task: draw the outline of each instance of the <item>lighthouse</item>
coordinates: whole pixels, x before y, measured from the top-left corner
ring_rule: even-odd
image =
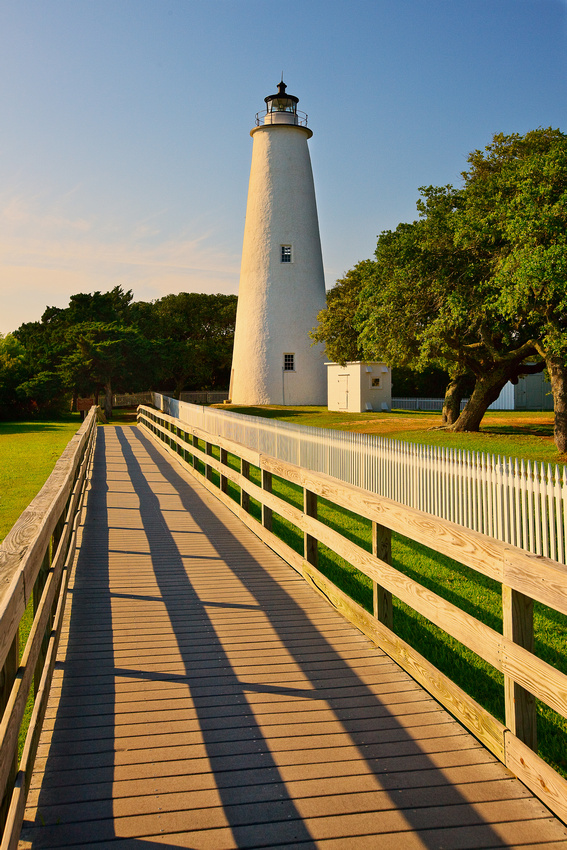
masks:
[[[326,405],[326,374],[323,348],[312,345],[309,333],[317,323],[317,314],[327,305],[314,185],[308,143],[313,132],[307,127],[307,116],[297,110],[298,98],[287,93],[283,79],[278,86],[278,92],[265,98],[266,110],[256,115],[256,125],[251,131],[253,146],[242,255],[231,379],[230,399],[233,404],[252,405]]]

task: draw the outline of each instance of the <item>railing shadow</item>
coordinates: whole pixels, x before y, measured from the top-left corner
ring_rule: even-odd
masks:
[[[249,693],[261,693],[314,699],[329,707],[351,743],[331,743],[331,747],[344,747],[347,761],[356,754],[390,799],[389,810],[400,809],[407,826],[396,825],[400,842],[390,846],[404,847],[404,832],[418,831],[422,847],[505,847],[509,846],[451,782],[433,758],[398,720],[386,703],[356,673],[313,624],[307,612],[226,527],[217,513],[138,429],[115,430],[139,504],[140,527],[145,531],[158,589],[176,639],[183,666],[182,673],[148,669],[117,669],[112,652],[112,592],[108,584],[108,531],[103,530],[107,486],[104,475],[104,438],[99,440],[88,520],[78,569],[66,676],[52,741],[52,752],[64,750],[48,763],[48,771],[59,784],[41,791],[38,809],[53,807],[50,819],[59,844],[41,844],[41,829],[37,829],[36,847],[110,841],[116,850],[183,846],[172,833],[170,843],[119,835],[113,820],[112,792],[116,751],[113,712],[116,678],[123,676],[186,683],[196,712],[200,732],[221,804],[223,823],[231,829],[232,842],[222,846],[251,847],[316,847],[319,835],[312,832],[317,818],[343,817],[343,841],[380,841],[369,830],[367,819],[375,812],[370,798],[366,812],[359,795],[351,795],[354,808],[350,813],[346,798],[342,807],[307,818],[285,779],[272,746],[250,703]],[[140,443],[147,457],[158,464],[161,473],[198,529],[206,534],[216,553],[253,600],[250,607],[260,609],[299,673],[287,681],[273,669],[266,684],[248,680],[237,673],[209,612],[219,608],[246,609],[247,605],[201,597],[192,578],[187,553],[181,552],[156,494],[132,445]],[[72,770],[65,778],[77,780],[71,789],[73,800],[85,770],[97,788],[89,819],[52,823],[65,809],[65,790],[60,773]],[[80,690],[82,660],[74,661],[72,652],[84,648],[93,618],[98,623],[102,645],[96,675],[103,691]],[[105,718],[95,735],[101,742],[100,751],[89,756],[79,735],[89,735],[76,711],[76,699],[102,700]],[[240,713],[237,732],[219,715],[219,701]],[[198,829],[221,828],[196,811],[186,822]],[[306,764],[303,736],[291,764]],[[460,728],[455,724],[454,749],[459,749]],[[171,831],[166,812],[163,816],[165,834]],[[340,776],[332,793],[340,796]],[[93,558],[96,562],[96,582],[92,579]],[[96,597],[96,616],[92,618],[94,593]],[[331,751],[327,761],[335,759],[336,750]],[[198,635],[188,627],[197,625]]]

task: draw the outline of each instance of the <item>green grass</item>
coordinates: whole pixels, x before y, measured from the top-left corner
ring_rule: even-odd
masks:
[[[37,494],[51,473],[55,464],[71,438],[81,425],[80,414],[71,414],[63,420],[20,422],[0,422],[0,542],[4,537],[22,512]]]
[[[567,458],[558,453],[553,441],[553,414],[549,412],[489,411],[485,415],[478,433],[459,433],[443,430],[436,430],[440,424],[440,414],[409,411],[375,412],[358,413],[330,412],[324,407],[240,407],[223,405],[222,409],[228,409],[238,413],[311,426],[371,434],[391,439],[446,448],[461,449],[554,464],[567,462]]]

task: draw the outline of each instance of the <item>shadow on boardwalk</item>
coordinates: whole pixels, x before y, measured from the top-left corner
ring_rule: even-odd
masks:
[[[238,519],[170,464],[152,442],[136,429],[99,429],[93,484],[73,592],[73,606],[58,711],[38,753],[46,768],[42,786],[31,799],[21,847],[133,848],[170,847],[227,848],[280,847],[481,848],[524,846],[567,846],[566,833],[509,773],[388,659],[351,628],[293,572],[246,530],[234,532]],[[165,614],[156,624],[154,646],[147,646],[154,606]],[[123,566],[115,578],[116,561]]]

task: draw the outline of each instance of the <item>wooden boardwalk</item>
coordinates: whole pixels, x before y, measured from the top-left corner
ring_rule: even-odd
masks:
[[[71,582],[66,623],[19,848],[111,848],[133,850],[156,848],[402,848],[567,848],[567,830],[512,775],[402,670],[332,609],[318,594],[137,428],[100,428],[93,477],[75,572]]]

